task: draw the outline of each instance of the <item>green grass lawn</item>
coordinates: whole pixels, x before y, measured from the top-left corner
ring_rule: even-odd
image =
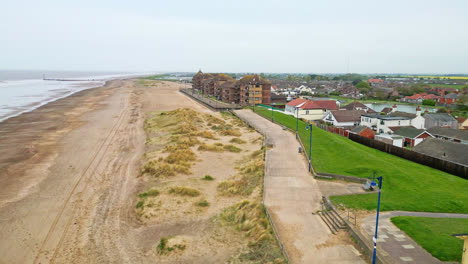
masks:
[[[461,261],[463,246],[463,240],[452,236],[452,234],[468,233],[468,219],[444,218],[408,217],[410,216],[399,216],[391,218],[391,221],[420,245],[435,257],[442,261]]]
[[[312,165],[317,172],[325,172],[360,177],[368,177],[374,170],[383,177],[383,185],[381,210],[386,211],[396,210],[438,212],[445,212],[468,213],[468,181],[456,176],[376,150],[352,141],[344,137],[324,131],[314,126],[312,141]],[[377,199],[377,193],[333,197],[331,199],[343,201],[349,207],[371,210],[376,209]],[[275,121],[294,130],[296,129],[296,119],[292,116],[286,115],[278,112],[274,112]],[[299,120],[299,134],[308,152],[309,146],[309,131],[305,129],[306,124]],[[256,106],[255,112],[270,119],[272,111]]]

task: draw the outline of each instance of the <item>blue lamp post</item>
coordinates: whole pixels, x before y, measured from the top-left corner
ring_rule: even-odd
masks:
[[[374,245],[373,254],[373,258],[372,263],[375,264],[376,256],[376,252],[377,238],[378,228],[379,214],[381,197],[382,181],[382,176],[378,176],[380,177],[377,177],[378,183],[379,193],[378,198],[377,213],[376,218],[376,222],[375,235],[373,239]],[[371,182],[371,186],[376,186],[377,184],[374,180]],[[375,173],[374,171],[374,175],[375,177]]]
[[[311,170],[311,151],[312,135],[312,124],[309,123],[307,127],[306,125],[306,130],[309,130],[310,131],[309,146],[309,173]]]

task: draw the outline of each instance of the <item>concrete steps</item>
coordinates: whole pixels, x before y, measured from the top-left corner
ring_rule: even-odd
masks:
[[[346,229],[346,226],[344,222],[338,215],[334,210],[330,209],[328,210],[323,210],[318,212],[318,213],[321,218],[329,228],[333,234],[337,233],[338,231],[342,229]]]

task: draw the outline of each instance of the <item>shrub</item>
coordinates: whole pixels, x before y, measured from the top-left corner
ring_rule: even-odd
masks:
[[[241,151],[241,149],[233,145],[226,145],[225,144],[224,149],[231,152],[237,152],[237,153]]]
[[[200,191],[196,189],[188,187],[183,187],[177,186],[179,187],[173,187],[169,189],[169,193],[184,196],[188,196],[195,197],[200,195]]]
[[[213,181],[215,179],[213,177],[209,175],[205,175],[202,179],[203,180],[209,181]]]
[[[200,147],[199,145],[198,150],[202,151],[206,151],[221,152],[223,151],[223,147],[212,144],[211,145],[205,144],[200,144]]]
[[[143,210],[144,205],[144,201],[140,200],[136,205],[136,208],[142,208]]]
[[[247,142],[245,141],[240,138],[232,138],[230,141],[230,143],[244,144]]]
[[[202,207],[206,207],[209,206],[209,202],[208,201],[204,199],[205,200],[201,200],[195,203],[195,205]]]

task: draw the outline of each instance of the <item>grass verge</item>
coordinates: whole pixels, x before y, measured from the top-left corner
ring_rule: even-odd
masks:
[[[367,177],[374,171],[383,176],[383,185],[381,210],[386,211],[394,210],[440,212],[468,213],[468,181],[453,175],[391,155],[369,147],[359,144],[341,136],[327,132],[313,126],[312,139],[312,164],[316,171],[348,175],[358,177]],[[331,199],[341,199],[348,207],[370,210],[376,209],[377,203],[377,194],[361,194],[345,196],[333,197]],[[294,130],[296,129],[296,119],[292,116],[274,111],[274,120],[279,123]],[[306,123],[299,120],[299,134],[307,151],[309,148],[309,131],[305,129]],[[256,106],[254,112],[271,119],[271,111]]]
[[[433,218],[419,217],[400,216],[391,218],[391,221],[398,227],[413,239],[426,250],[435,257],[442,261],[461,261],[463,246],[463,240],[452,236],[454,234],[466,233],[468,229],[468,219],[448,218]]]

